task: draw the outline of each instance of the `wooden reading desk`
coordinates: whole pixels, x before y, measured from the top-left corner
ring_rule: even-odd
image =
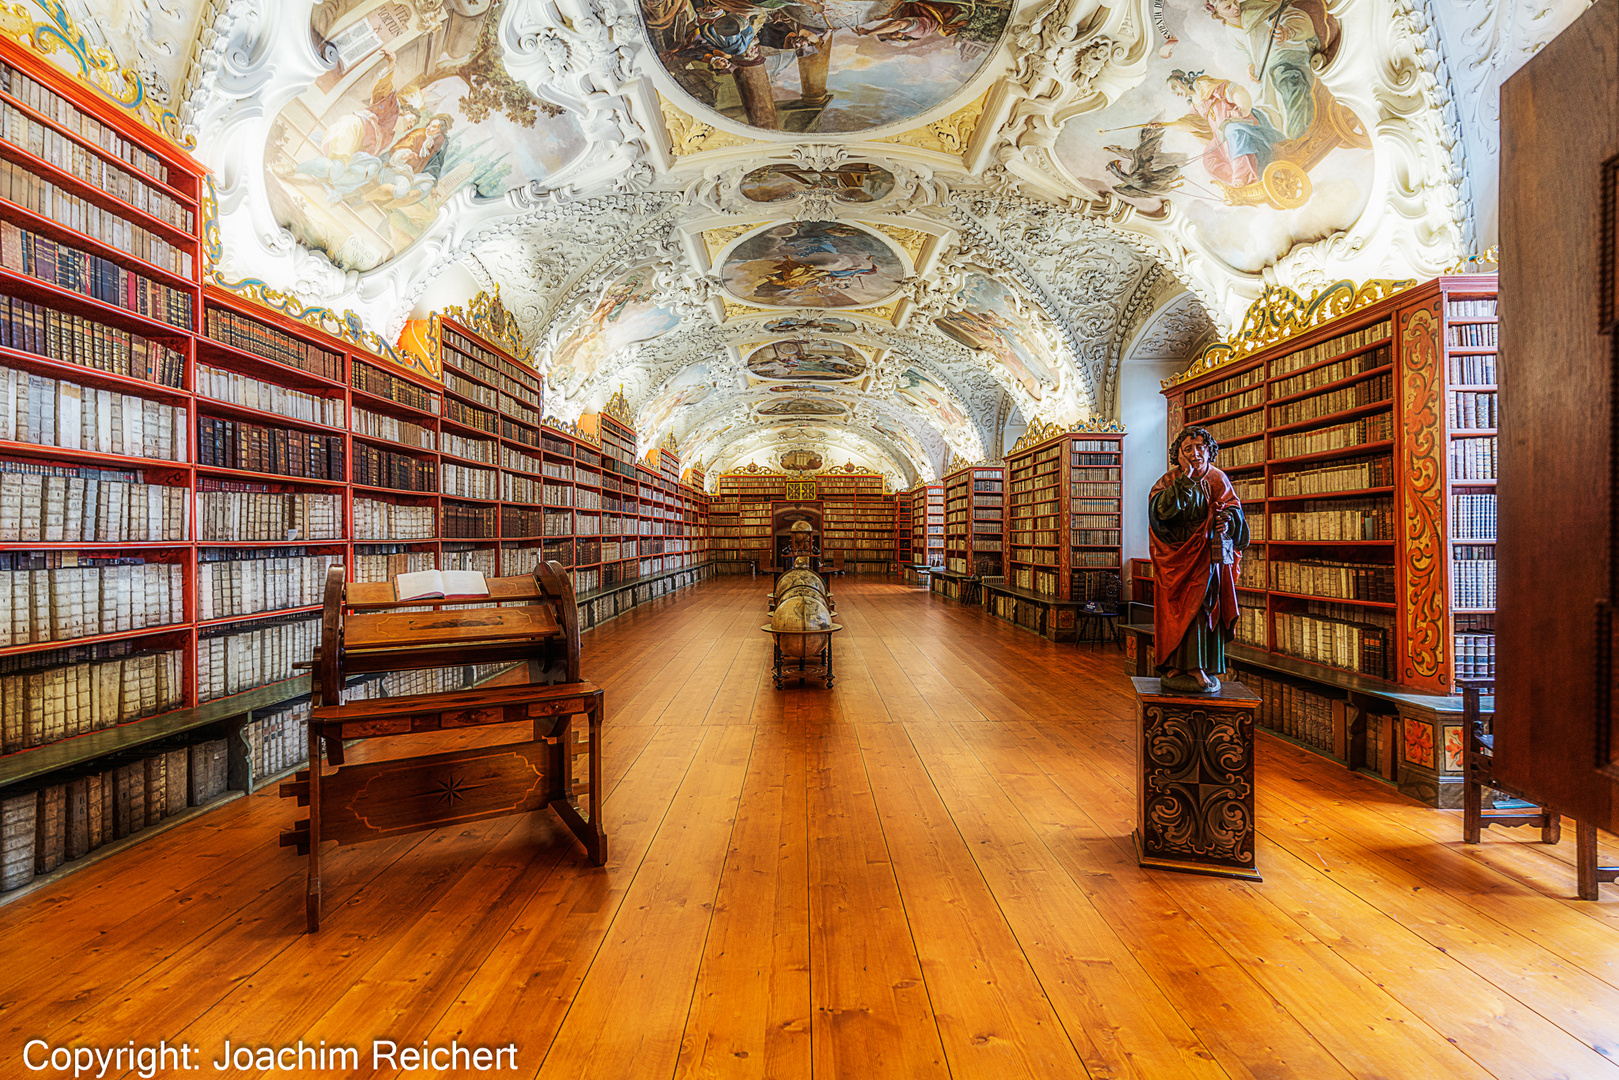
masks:
[[[312,933],[320,924],[320,843],[346,844],[551,807],[582,842],[593,864],[605,863],[599,752],[604,693],[580,677],[578,615],[571,583],[557,562],[542,563],[533,575],[488,579],[489,595],[398,601],[393,583],[345,583],[343,566],[331,567],[326,585],[321,642],[314,654],[308,769],[281,786],[281,794],[309,807],[309,817],[282,834],[280,843],[308,856],[307,922]],[[524,663],[526,683],[343,703],[343,689],[351,677],[369,673],[501,663]],[[532,741],[345,766],[344,741],[519,721],[533,722]],[[396,609],[467,603],[511,606],[418,610]],[[336,771],[322,773],[322,749]],[[577,715],[588,717],[584,731],[572,724]]]

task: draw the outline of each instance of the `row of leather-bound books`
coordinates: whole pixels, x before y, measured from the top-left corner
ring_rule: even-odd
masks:
[[[113,841],[134,835],[193,806],[201,806],[225,793],[228,782],[227,746],[223,738],[169,748],[142,749],[96,762],[88,772],[0,796],[0,892],[16,889]]]

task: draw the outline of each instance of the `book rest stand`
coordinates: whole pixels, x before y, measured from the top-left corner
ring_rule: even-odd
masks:
[[[496,602],[520,605],[449,610],[393,610],[447,602],[442,600],[397,601],[393,583],[345,583],[343,566],[331,567],[326,586],[321,644],[315,649],[308,768],[281,786],[280,794],[308,807],[310,815],[280,835],[281,846],[293,846],[309,860],[306,912],[309,932],[319,930],[321,897],[320,844],[325,841],[349,844],[551,807],[583,844],[593,865],[605,864],[600,755],[603,691],[580,678],[578,619],[573,590],[559,563],[541,563],[534,575],[488,579],[489,597],[449,597],[450,602]],[[358,674],[511,662],[526,663],[528,682],[523,684],[342,703],[344,686]],[[532,741],[345,766],[344,741],[519,721],[533,721]],[[322,749],[337,771],[322,772]],[[588,755],[587,775],[579,776],[580,758]],[[587,719],[581,731],[572,720],[581,715]]]

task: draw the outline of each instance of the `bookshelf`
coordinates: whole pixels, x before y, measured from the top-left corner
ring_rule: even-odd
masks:
[[[834,564],[840,556],[847,571],[855,573],[892,573],[896,557],[896,496],[886,492],[882,475],[849,470],[841,472],[830,470],[816,475],[815,482],[824,515],[823,556]]]
[[[1373,712],[1347,688],[1359,680],[1418,696],[1453,695],[1457,680],[1493,674],[1494,580],[1496,279],[1493,274],[1443,277],[1378,298],[1370,285],[1342,315],[1165,388],[1172,435],[1188,423],[1206,426],[1222,441],[1220,460],[1244,502],[1254,540],[1239,577],[1238,661],[1287,662],[1292,687],[1314,680],[1307,692],[1349,703],[1348,736],[1332,737],[1333,725],[1285,720],[1303,744],[1366,768],[1367,718],[1400,713],[1395,738],[1400,756],[1390,781],[1428,801],[1446,805],[1459,796],[1461,731],[1447,707]]]
[[[1124,434],[1116,432],[1050,434],[1040,430],[1032,440],[1027,435],[1007,458],[1008,584],[1055,599],[1086,601],[1103,599],[1108,576],[1118,577],[1122,568],[1122,478]]]
[[[944,479],[946,569],[954,573],[985,577],[1001,576],[1004,572],[1004,467],[979,465],[959,469]]]
[[[579,505],[604,518],[604,476],[613,478],[617,581],[580,606],[585,627],[706,574],[706,498],[683,483],[672,451],[653,470],[635,464],[633,431],[604,421],[604,437],[542,423],[543,387],[487,297],[406,331],[413,351],[437,363],[438,378],[413,369],[397,352],[381,356],[201,282],[201,169],[21,49],[0,46],[0,452],[0,848],[0,891],[9,895],[82,855],[236,791],[252,791],[301,763],[310,679],[300,671],[319,627],[318,606],[326,568],[341,563],[357,581],[435,567],[524,573],[542,557],[561,558],[580,579],[605,571],[598,547],[576,560],[575,544],[601,544],[599,525],[581,542],[572,516]],[[363,697],[472,686],[496,672],[477,667],[356,681],[348,693]]]
[[[884,476],[851,466],[832,468],[816,474],[775,472],[752,464],[717,476],[717,494],[708,506],[711,554],[715,560],[745,571],[752,564],[766,569],[776,565],[776,552],[784,527],[778,528],[777,512],[786,504],[821,518],[816,537],[826,567],[841,562],[847,573],[893,573],[897,548],[897,496],[886,491]]]
[[[915,542],[917,561],[932,567],[944,567],[944,488],[942,482],[931,482],[916,489],[917,497],[913,510],[913,532],[917,538]]]
[[[899,567],[910,568],[915,562],[913,550],[913,504],[916,496],[910,490],[895,495],[895,557]]]
[[[1059,641],[1073,638],[1077,608],[1087,602],[1106,600],[1121,571],[1123,433],[1111,422],[1088,425],[1094,431],[1062,432],[1036,422],[1008,455],[1006,466],[1006,579],[989,605],[993,613]]]

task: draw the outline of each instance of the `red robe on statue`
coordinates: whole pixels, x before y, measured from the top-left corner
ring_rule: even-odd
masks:
[[[1240,512],[1241,503],[1224,471],[1210,466],[1200,480],[1192,482],[1204,486],[1206,508],[1200,522],[1184,518],[1172,523],[1153,520],[1150,549],[1154,565],[1154,640],[1156,665],[1164,668],[1194,625],[1206,632],[1218,632],[1229,640],[1239,616],[1236,588],[1240,551],[1236,562],[1214,566],[1213,605],[1209,607],[1211,564],[1210,529],[1213,515],[1219,510],[1234,507]],[[1148,504],[1155,505],[1159,494],[1172,485],[1181,473],[1178,469],[1168,473],[1152,487]],[[1185,540],[1174,544],[1160,535],[1160,524],[1171,525],[1171,532],[1190,532]]]

